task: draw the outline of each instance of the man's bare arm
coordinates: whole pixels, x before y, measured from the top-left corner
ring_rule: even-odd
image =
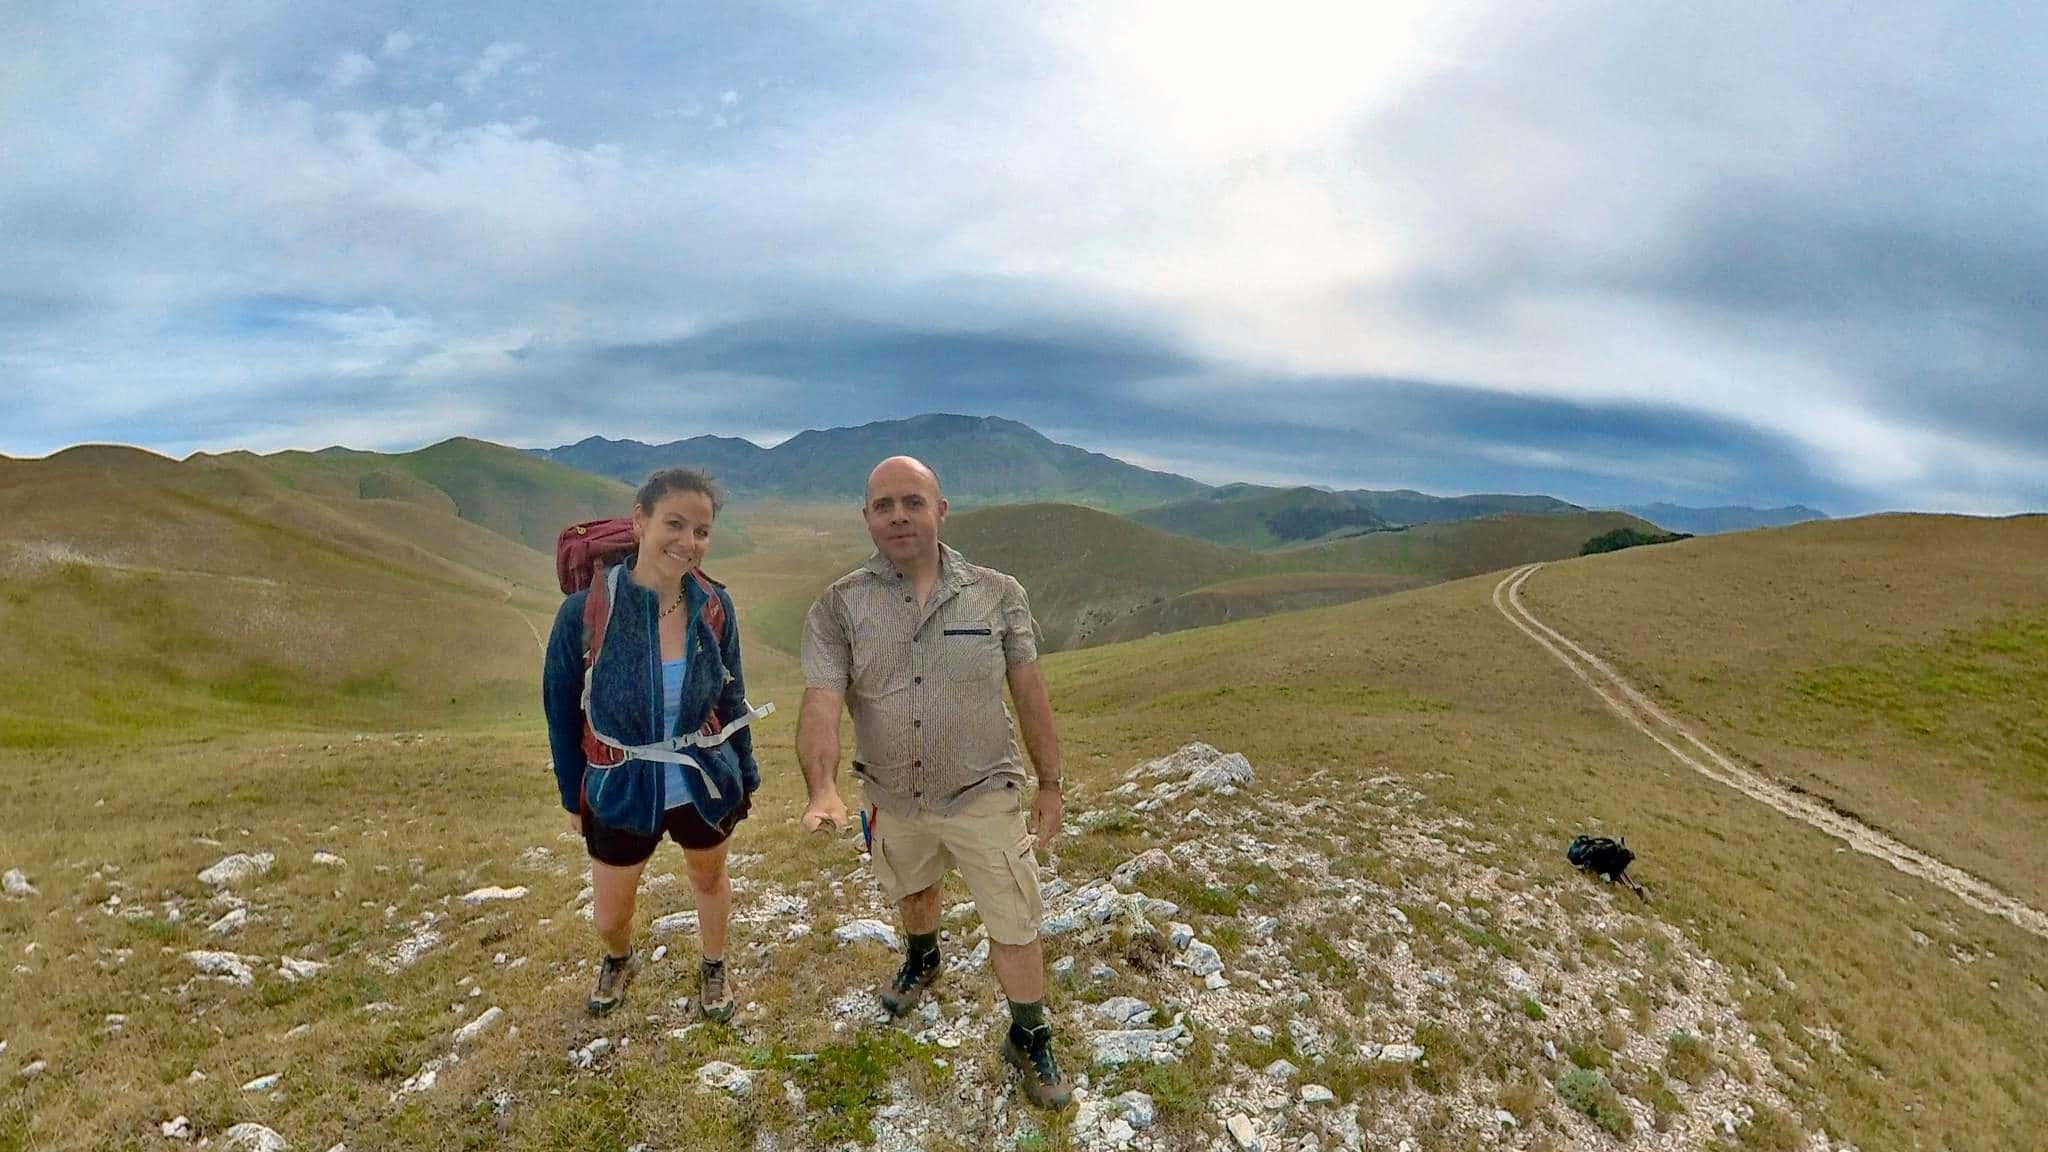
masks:
[[[1043,675],[1035,661],[1010,666],[1008,679],[1022,737],[1039,785],[1031,809],[1038,843],[1041,848],[1047,846],[1059,831],[1063,807],[1061,789],[1061,755],[1052,711]]]
[[[797,754],[805,779],[809,802],[800,822],[806,830],[815,830],[825,823],[844,828],[848,820],[847,808],[837,792],[836,776],[840,754],[840,717],[844,702],[843,694],[817,688],[806,688],[800,705],[797,735]]]

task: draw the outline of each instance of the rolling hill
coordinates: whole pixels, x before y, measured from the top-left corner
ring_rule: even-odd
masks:
[[[627,514],[632,502],[632,490],[623,484],[535,458],[518,450],[474,439],[456,438],[409,453],[387,454],[332,448],[314,452],[282,452],[263,456],[242,452],[191,457],[192,464],[209,467],[254,469],[289,488],[328,499],[390,501],[452,515],[551,555],[560,528],[583,520]]]
[[[961,507],[1001,502],[1057,501],[1119,511],[1170,502],[1207,490],[1205,485],[1181,476],[1139,468],[1116,459],[1052,441],[1023,424],[999,418],[932,414],[853,427],[807,431],[765,450],[743,440],[705,436],[656,445],[593,438],[565,447],[532,450],[536,456],[637,485],[654,468],[679,465],[705,468],[739,500],[777,500],[857,505],[869,471],[882,459],[895,454],[915,454],[939,472],[949,502]]]
[[[260,460],[211,458],[182,463],[128,448],[87,447],[11,466],[0,502],[0,623],[14,638],[0,658],[0,745],[51,746],[306,723],[420,725],[524,706],[541,630],[559,599],[548,556],[439,508],[432,497],[325,495],[280,483]]]
[[[1621,510],[1672,531],[1698,535],[1732,532],[1830,519],[1827,513],[1800,504],[1766,509],[1742,506],[1693,507],[1664,503],[1622,506]]]
[[[943,537],[971,559],[1008,572],[1025,584],[1048,651],[1079,647],[1398,591],[1534,561],[1576,556],[1587,539],[1618,527],[1649,527],[1624,513],[1580,512],[1545,515],[1502,515],[1343,538],[1300,548],[1262,552],[1222,547],[1072,505],[1008,505],[950,517]]]
[[[1363,534],[1392,527],[1447,522],[1505,514],[1541,515],[1579,512],[1579,507],[1545,496],[1483,494],[1440,498],[1413,491],[1332,490],[1310,487],[1279,488],[1233,483],[1184,500],[1131,513],[1133,519],[1153,527],[1234,547],[1264,549],[1296,546],[1329,538]]]
[[[1003,505],[949,517],[942,537],[970,559],[1016,576],[1027,590],[1046,651],[1075,647],[1089,642],[1094,632],[1112,621],[1177,594],[1257,572],[1261,564],[1257,556],[1147,528],[1111,514],[1067,504]]]

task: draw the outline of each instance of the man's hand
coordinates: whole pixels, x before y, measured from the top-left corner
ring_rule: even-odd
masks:
[[[1042,850],[1048,847],[1060,829],[1063,808],[1062,795],[1058,788],[1038,788],[1031,804],[1031,825],[1036,834],[1037,847]]]
[[[827,788],[812,797],[800,820],[801,827],[808,832],[816,832],[829,823],[833,830],[844,830],[849,824],[848,809],[835,788]]]
[[[570,830],[580,837],[583,833],[583,823],[581,814],[577,812],[566,813]]]

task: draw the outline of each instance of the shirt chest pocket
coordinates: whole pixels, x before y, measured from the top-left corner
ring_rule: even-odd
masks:
[[[1004,628],[1000,616],[991,613],[950,620],[941,628],[937,640],[941,647],[941,663],[947,677],[954,681],[1001,681],[1005,670],[1003,639]]]

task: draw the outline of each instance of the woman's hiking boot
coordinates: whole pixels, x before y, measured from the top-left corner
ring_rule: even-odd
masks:
[[[625,992],[641,965],[636,950],[623,957],[605,956],[602,961],[587,1006],[588,1014],[595,1016],[606,1016],[623,1001]]]
[[[1022,1074],[1024,1091],[1034,1104],[1052,1110],[1061,1110],[1068,1106],[1072,1098],[1071,1085],[1059,1069],[1052,1051],[1052,1035],[1050,1027],[1042,1025],[1021,1036],[1015,1025],[1007,1031],[1002,1051],[1004,1060]]]
[[[707,961],[700,962],[700,1010],[706,1019],[715,1022],[724,1022],[731,1019],[735,1011],[735,1003],[728,987],[724,961]]]
[[[918,1009],[936,980],[939,971],[938,956],[934,953],[928,958],[909,955],[892,979],[881,991],[880,998],[884,1007],[892,1017],[900,1017]]]

